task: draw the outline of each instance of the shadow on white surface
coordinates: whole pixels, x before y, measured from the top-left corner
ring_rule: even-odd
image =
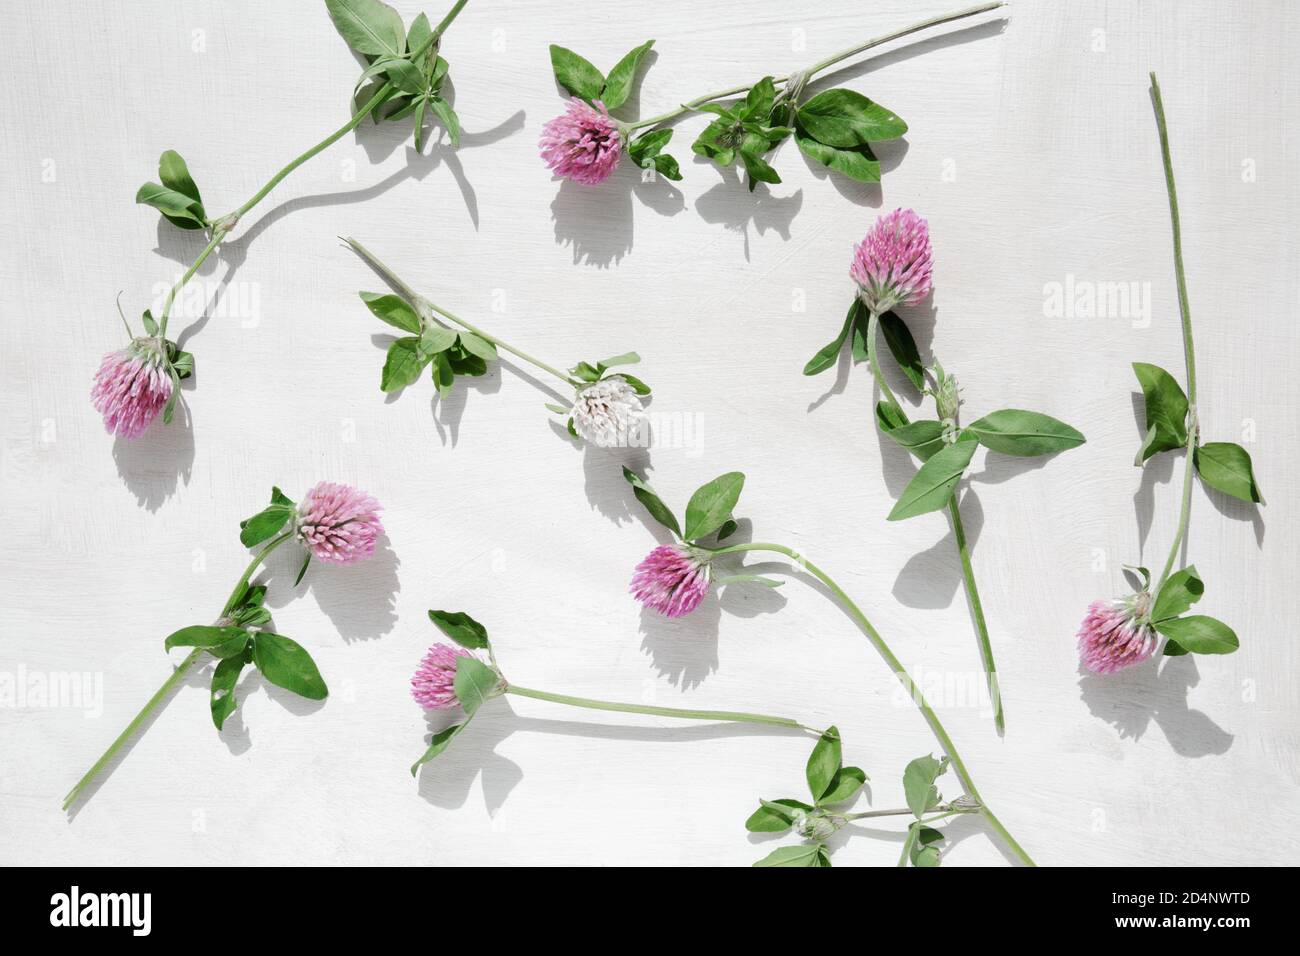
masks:
[[[650,480],[648,476],[652,469],[648,448],[600,448],[587,445],[582,448],[584,475],[584,491],[591,506],[602,515],[617,525],[639,522],[655,539],[655,543],[666,543],[668,539],[660,526],[650,518],[644,507],[635,498],[632,487],[623,476],[621,467],[627,467]],[[558,433],[571,441],[563,425],[553,421],[552,426]],[[647,544],[647,553],[653,545]]]
[[[1092,714],[1115,728],[1121,738],[1140,740],[1154,723],[1160,728],[1173,750],[1182,756],[1195,758],[1226,753],[1233,743],[1234,736],[1221,728],[1204,712],[1188,707],[1189,690],[1200,682],[1200,677],[1195,657],[1191,654],[1172,658],[1160,657],[1111,675],[1096,675],[1081,669],[1080,687],[1082,699]]]
[[[719,668],[719,628],[723,612],[745,620],[779,611],[788,602],[781,589],[741,582],[715,586],[696,610],[681,618],[668,618],[648,608],[643,608],[640,614],[641,649],[649,656],[656,671],[674,685],[687,690],[697,686]],[[820,585],[813,577],[791,573],[791,565],[781,560],[758,560],[745,563],[741,554],[717,559],[714,570],[715,577],[737,573],[743,565],[743,572],[768,576],[789,575]],[[752,541],[752,521],[738,518],[736,532],[726,540],[727,545]]]
[[[232,755],[238,756],[248,751],[252,745],[252,734],[243,719],[247,697],[262,689],[270,699],[295,716],[310,716],[324,707],[328,700],[313,700],[302,697],[268,682],[260,672],[250,667],[243,675],[234,692],[236,697],[237,707],[224,723],[219,738]],[[210,680],[210,672],[201,682],[206,690]],[[330,679],[326,676],[327,685]]]
[[[633,247],[633,194],[645,206],[664,217],[673,217],[686,209],[684,195],[668,179],[643,180],[640,169],[627,160],[602,184],[591,186],[558,179],[559,187],[551,209],[556,244],[572,249],[572,263],[607,268],[621,260]]]
[[[530,733],[603,740],[660,743],[688,743],[707,740],[803,733],[790,729],[738,723],[711,723],[647,726],[646,721],[658,718],[640,718],[630,714],[626,724],[607,723],[598,718],[583,720],[524,717],[515,712],[512,700],[497,700],[479,712],[446,752],[419,769],[418,792],[423,799],[439,808],[456,809],[464,806],[475,778],[481,777],[484,802],[489,814],[494,814],[503,806],[511,791],[523,778],[523,770],[512,761],[496,753],[498,745],[514,733]],[[428,743],[428,737],[458,719],[456,715],[432,712],[427,715],[428,735],[411,750],[417,755]],[[574,745],[571,757],[575,774],[589,758],[589,752],[580,745]]]
[[[1260,505],[1243,501],[1209,488],[1202,483],[1206,496],[1220,515],[1230,520],[1251,523],[1258,550],[1262,550],[1265,532],[1263,513]]]
[[[310,592],[345,642],[374,639],[389,633],[396,624],[396,600],[400,587],[397,570],[401,563],[391,547],[388,537],[384,535],[378,540],[374,555],[365,561],[351,565],[337,565],[313,559],[301,583],[295,588],[291,586],[303,561],[303,553],[298,547],[277,551],[270,556],[257,582],[268,585],[266,603],[273,611]],[[293,635],[287,635],[310,647],[312,642]]]
[[[893,596],[906,606],[917,609],[942,609],[951,605],[962,582],[962,571],[953,531],[949,521],[947,533],[930,547],[911,556],[900,570],[892,588]],[[974,554],[985,520],[983,508],[973,490],[967,489],[960,499],[962,522],[974,563]]]
[[[750,260],[750,231],[751,225],[761,236],[770,230],[775,230],[784,242],[790,240],[792,223],[803,207],[803,189],[787,196],[777,196],[772,194],[767,184],[761,183],[751,192],[743,175],[736,169],[714,169],[721,175],[722,181],[700,195],[696,201],[696,209],[702,220],[740,235],[743,241],[743,252],[746,262]],[[710,161],[697,157],[694,166],[712,165]]]
[[[154,513],[174,494],[181,483],[188,485],[191,477],[195,454],[195,444],[190,410],[183,397],[178,404],[172,423],[165,426],[160,418],[137,439],[115,438],[112,453],[119,477],[141,506]],[[192,388],[193,378],[181,384],[183,388]]]
[[[73,822],[77,816],[129,757],[137,744],[150,730],[160,717],[166,713],[182,688],[201,688],[206,691],[210,683],[210,668],[204,664],[191,669],[180,682],[171,689],[136,729],[135,733],[130,737],[96,776],[82,791],[73,805],[67,809],[65,816],[68,822]],[[110,740],[104,740],[92,748],[96,757],[109,746]],[[123,716],[120,721],[124,726],[133,715],[134,711],[127,716]],[[142,773],[147,772],[147,768],[141,768]],[[172,661],[173,666],[178,662]]]

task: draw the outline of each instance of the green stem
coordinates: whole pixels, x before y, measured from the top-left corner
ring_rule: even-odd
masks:
[[[159,337],[165,338],[169,316],[175,297],[235,225],[240,218],[258,204],[282,181],[296,169],[354,129],[375,109],[386,100],[392,89],[392,82],[385,82],[346,124],[294,159],[280,170],[246,202],[229,215],[215,220],[211,240],[186,273],[170,290],[159,320]],[[458,0],[428,38],[407,54],[407,59],[417,59],[438,42],[444,32],[469,0]]]
[[[780,554],[790,559],[826,586],[864,633],[918,708],[950,762],[967,795],[980,806],[980,812],[1012,851],[1027,865],[1035,865],[1032,859],[984,802],[949,735],[919,687],[862,611],[829,575],[793,549],[774,543],[746,543],[726,547],[712,551],[714,556],[751,551],[762,551]]]
[[[975,625],[981,656],[994,713],[995,729],[1000,736],[1005,733],[1005,720],[993,651],[972,564],[955,490],[947,503],[963,574],[963,580],[968,602]],[[905,423],[908,418],[884,378],[877,360],[877,339],[878,313],[870,311],[866,337],[869,366],[881,392],[894,407]]]
[[[226,236],[228,229],[222,228],[214,228],[210,241],[178,282],[173,285],[169,291],[159,318],[159,338],[165,339],[170,313],[177,295]]]
[[[1160,89],[1155,72],[1150,72],[1151,91],[1159,136],[1171,218],[1176,278],[1187,374],[1187,394],[1189,405],[1184,483],[1177,531],[1166,562],[1155,588],[1157,593],[1172,571],[1189,524],[1195,452],[1198,443],[1199,423],[1197,399],[1194,345],[1182,252],[1180,217],[1166,121]]]
[[[918,836],[918,831],[915,825],[909,825],[906,835],[902,850],[897,866],[901,868],[905,868],[908,862],[910,851]]]
[[[824,734],[823,730],[802,724],[792,719],[744,712],[697,710],[605,701],[551,693],[524,687],[514,684],[508,684],[505,692],[525,697],[583,708],[624,713],[633,713],[676,718],[728,722],[741,722],[786,727],[808,731],[818,736]]]
[[[438,306],[414,290],[361,243],[349,237],[340,237],[347,244],[386,280],[421,316],[422,321],[426,319],[426,310],[437,314],[522,360],[575,387],[581,384],[562,371],[520,350]]]
[[[66,811],[116,754],[132,737],[153,711],[166,700],[173,689],[179,685],[185,675],[204,653],[204,649],[195,647],[184,659],[108,748],[75,785],[64,798],[62,809]],[[274,548],[292,536],[291,531],[276,538],[260,551],[240,577],[220,615],[225,618],[253,573]]]
[[[880,817],[906,815],[913,815],[913,811],[909,808],[900,808],[896,809],[885,809],[843,814],[843,818],[848,821]],[[932,820],[939,819],[946,816],[964,813],[978,812],[976,808],[954,808],[947,804],[943,804],[932,808],[929,812],[939,813],[941,816],[928,818]]]
[[[67,811],[80,794],[94,779],[113,757],[131,738],[154,709],[167,698],[170,693],[181,681],[192,665],[199,659],[203,652],[203,648],[194,648],[186,657],[103,754],[69,792],[64,799],[62,810]]]
[[[834,54],[797,73],[773,78],[775,84],[786,84],[793,76],[802,75],[805,81],[812,79],[815,75],[840,62],[874,47],[935,26],[983,13],[1003,6],[1003,2],[991,2],[921,21],[903,29],[864,42]],[[700,106],[711,101],[747,92],[751,85],[745,84],[714,92],[694,99],[677,108],[656,116],[627,125],[629,130],[633,130],[663,123],[696,109]]]
[[[980,597],[974,575],[972,563],[957,499],[955,492],[947,504],[954,532],[955,542],[961,561],[964,583],[971,611],[976,627],[990,697],[994,710],[995,727],[1000,736],[1005,730],[1003,706],[992,647]]]
[[[906,418],[901,406],[884,377],[878,362],[876,345],[879,317],[875,310],[870,310],[866,340],[869,367],[884,397],[893,406]]]

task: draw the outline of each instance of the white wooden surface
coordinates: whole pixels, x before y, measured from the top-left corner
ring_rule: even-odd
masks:
[[[285,161],[342,122],[356,66],[319,4],[204,1],[88,4],[54,1],[0,6],[7,46],[0,221],[4,528],[1,673],[103,675],[99,716],[76,707],[0,707],[0,860],[33,863],[747,864],[771,848],[741,828],[757,797],[799,796],[808,742],[793,736],[578,712],[524,699],[496,704],[417,782],[406,771],[429,730],[405,683],[433,634],[426,608],[467,609],[489,627],[511,679],[555,691],[685,706],[763,710],[842,727],[848,758],[869,770],[874,807],[899,805],[903,764],[936,745],[851,622],[805,582],[715,599],[678,624],[644,617],[625,592],[632,567],[656,541],[619,476],[620,452],[579,452],[549,427],[537,385],[506,366],[435,408],[427,381],[388,401],[377,389],[383,329],[355,298],[380,284],[334,237],[355,234],[441,303],[558,364],[637,348],[660,415],[693,423],[692,440],[630,456],[678,508],[698,483],[732,468],[749,475],[741,510],[757,538],[787,541],[839,576],[923,681],[970,681],[978,661],[944,517],[883,521],[911,466],[872,429],[870,383],[863,368],[805,379],[800,367],[836,331],[849,297],[849,251],[881,210],[907,204],[930,218],[937,254],[934,301],[907,317],[964,385],[968,417],[1003,406],[1043,409],[1078,426],[1089,443],[1035,468],[979,459],[962,507],[977,534],[974,558],[1003,674],[1009,733],[999,742],[979,706],[950,698],[942,713],[989,801],[1043,864],[1214,864],[1290,862],[1297,852],[1296,397],[1298,9],[1288,3],[1016,3],[1008,15],[894,47],[837,79],[893,108],[912,124],[906,141],[882,150],[888,173],[879,189],[826,178],[787,146],[774,161],[785,182],[756,192],[687,158],[700,118],[683,122],[674,149],[687,173],[680,186],[635,183],[629,168],[600,190],[554,184],[535,154],[539,128],[562,104],[549,77],[548,42],[570,45],[606,69],[638,41],[658,39],[639,103],[645,116],[707,90],[806,64],[830,51],[957,5],[957,0],[801,5],[765,2],[550,4],[473,0],[445,42],[466,134],[462,150],[415,155],[398,127],[365,129],[300,169],[248,218],[202,278],[213,316],[186,334],[199,366],[190,427],[155,428],[136,445],[113,443],[86,399],[93,367],[122,337],[113,298],[134,316],[201,246],[131,201],[165,147],[184,154],[213,212],[235,207]],[[1122,563],[1161,563],[1173,529],[1182,466],[1172,455],[1140,475],[1129,362],[1148,359],[1183,375],[1167,213],[1146,71],[1163,81],[1180,187],[1206,435],[1248,444],[1269,505],[1257,511],[1195,491],[1189,553],[1209,584],[1202,607],[1239,631],[1240,653],[1143,667],[1112,679],[1080,679],[1072,637],[1088,602],[1122,589]],[[174,627],[211,618],[246,559],[235,522],[260,506],[273,482],[295,495],[324,477],[356,483],[384,502],[390,546],[368,566],[313,571],[293,595],[289,555],[272,565],[276,625],[312,649],[334,693],[309,707],[247,680],[233,725],[217,736],[199,679],[182,689],[75,819],[59,812],[59,799],[169,672],[159,642]],[[1150,283],[1150,317],[1047,318],[1044,287],[1069,280]],[[893,863],[897,827],[869,830],[837,845],[836,865]],[[976,825],[954,824],[950,864],[1002,863],[1000,851]]]

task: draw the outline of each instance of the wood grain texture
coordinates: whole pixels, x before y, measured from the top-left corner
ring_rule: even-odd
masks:
[[[848,254],[880,210],[912,205],[930,219],[938,257],[933,302],[907,313],[923,345],[961,378],[969,418],[1003,406],[1041,409],[1080,428],[1088,444],[1028,468],[979,454],[963,503],[1005,692],[1008,736],[999,742],[983,709],[952,699],[941,711],[989,802],[1042,864],[1288,863],[1297,853],[1296,494],[1297,102],[1300,10],[1288,3],[1016,3],[1007,17],[897,45],[836,77],[908,119],[907,140],[882,149],[885,183],[875,188],[826,177],[787,145],[774,161],[785,182],[757,191],[686,158],[701,118],[683,121],[675,145],[685,182],[641,184],[628,168],[600,190],[555,184],[535,154],[540,127],[562,104],[549,78],[547,43],[561,41],[606,69],[639,41],[658,40],[636,107],[649,116],[704,91],[791,68],[960,2],[775,4],[472,2],[446,39],[465,143],[414,154],[399,128],[365,128],[300,169],[249,217],[199,277],[207,298],[178,323],[199,363],[189,420],[126,446],[107,438],[86,397],[99,355],[122,344],[113,298],[136,316],[202,245],[131,202],[166,147],[184,155],[211,211],[235,207],[284,162],[342,122],[356,65],[318,5],[219,2],[47,3],[0,6],[11,58],[3,105],[0,283],[5,547],[0,555],[0,671],[101,673],[102,709],[0,707],[0,861],[12,863],[491,863],[748,864],[771,848],[742,830],[757,798],[799,794],[808,743],[792,735],[591,714],[526,700],[494,704],[418,782],[405,773],[430,728],[407,694],[407,679],[433,635],[425,608],[467,609],[490,628],[508,675],[528,686],[599,697],[776,713],[843,729],[847,758],[870,772],[873,806],[901,806],[901,768],[935,743],[841,611],[799,578],[774,593],[732,590],[679,623],[642,616],[625,591],[632,567],[655,541],[618,472],[622,460],[650,464],[655,487],[680,509],[695,486],[728,469],[749,475],[741,510],[758,538],[786,541],[841,578],[923,682],[970,682],[979,664],[944,515],[884,522],[912,467],[873,431],[871,383],[862,368],[803,378],[802,363],[835,332],[849,298]],[[1188,551],[1209,585],[1201,607],[1235,626],[1243,649],[1228,658],[1182,658],[1104,680],[1079,677],[1073,635],[1088,602],[1122,589],[1121,564],[1160,563],[1173,533],[1180,477],[1175,455],[1137,472],[1132,360],[1182,369],[1168,220],[1147,70],[1162,79],[1180,191],[1206,435],[1248,446],[1269,506],[1256,512],[1197,489]],[[169,672],[160,641],[174,627],[211,617],[245,561],[235,525],[278,483],[293,495],[323,477],[356,483],[384,502],[389,547],[361,568],[314,569],[291,601],[292,556],[271,565],[277,627],[312,650],[334,693],[308,707],[250,680],[225,734],[214,733],[201,680],[189,681],[74,820],[58,812],[60,797]],[[443,305],[558,364],[638,349],[661,416],[693,423],[692,440],[636,454],[576,450],[549,425],[537,386],[508,365],[436,406],[427,381],[390,400],[378,392],[382,332],[355,296],[380,284],[335,236],[356,235]],[[1044,287],[1074,280],[1150,283],[1150,317],[1047,318]],[[892,864],[902,834],[884,825],[842,842],[835,865]],[[1002,863],[999,848],[969,820],[950,827],[952,865]]]

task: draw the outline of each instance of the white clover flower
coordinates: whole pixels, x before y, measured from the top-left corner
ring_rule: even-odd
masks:
[[[571,411],[574,428],[585,441],[600,447],[615,447],[629,444],[645,425],[644,408],[635,390],[622,376],[613,375],[581,388],[577,393]]]

